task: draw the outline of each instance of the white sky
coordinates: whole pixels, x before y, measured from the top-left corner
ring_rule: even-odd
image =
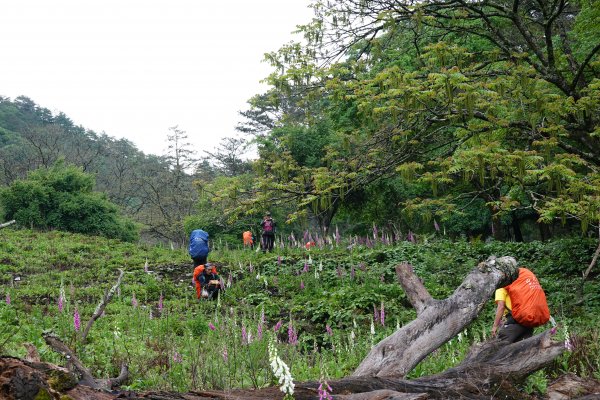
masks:
[[[187,133],[199,155],[204,155],[201,150],[212,150],[223,137],[238,135],[234,128],[240,120],[237,112],[246,108],[246,100],[267,88],[258,82],[272,71],[262,60],[264,53],[276,50],[293,39],[301,40],[300,35],[291,35],[297,25],[306,23],[313,17],[307,0],[59,0],[16,0],[3,3],[0,15],[0,94],[12,98],[24,95],[55,113],[62,111],[77,125],[118,138],[125,137],[146,153],[162,154],[166,148],[165,138],[169,127],[176,125]]]

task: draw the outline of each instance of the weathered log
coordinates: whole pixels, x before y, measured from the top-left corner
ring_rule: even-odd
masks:
[[[66,359],[71,371],[80,377],[79,384],[95,389],[101,389],[106,390],[111,389],[116,386],[120,385],[126,381],[128,377],[128,367],[122,364],[120,374],[117,378],[101,379],[96,379],[77,357],[74,352],[59,339],[56,335],[47,332],[42,335],[47,345],[54,351],[63,355]]]
[[[397,266],[398,277],[410,301],[412,301],[418,313],[417,318],[380,342],[374,347],[354,372],[352,376],[372,376],[403,377],[429,354],[454,337],[473,321],[497,288],[511,283],[519,275],[516,260],[511,257],[490,258],[476,267],[465,279],[449,298],[442,300],[433,300],[408,263]]]
[[[12,221],[9,221],[5,223],[0,224],[0,229],[11,225],[15,223],[17,221],[13,220],[10,220]]]

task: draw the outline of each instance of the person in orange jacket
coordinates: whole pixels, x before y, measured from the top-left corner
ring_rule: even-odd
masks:
[[[244,232],[243,233],[243,244],[246,249],[246,247],[253,248],[253,235],[251,231],[246,231]]]
[[[219,286],[208,284],[212,281],[217,281],[220,279],[217,272],[216,267],[208,263],[205,265],[200,265],[196,266],[193,273],[193,277],[192,281],[195,285],[197,296],[198,299],[202,298],[202,290],[203,286],[206,289],[208,298],[213,298],[215,293],[219,291]]]

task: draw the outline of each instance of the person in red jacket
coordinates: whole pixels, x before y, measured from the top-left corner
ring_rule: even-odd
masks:
[[[220,288],[218,282],[220,279],[215,266],[211,265],[210,263],[206,263],[206,265],[199,265],[194,269],[192,281],[195,285],[198,300],[199,298],[206,298],[213,299]],[[205,294],[203,297],[203,287],[205,290]]]

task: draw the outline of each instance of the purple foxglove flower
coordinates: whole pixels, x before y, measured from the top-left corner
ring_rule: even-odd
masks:
[[[173,361],[176,363],[181,363],[182,361],[182,356],[179,352],[175,351],[173,355]]]
[[[373,227],[373,237],[375,241],[377,240],[378,236],[378,230],[374,222]]]
[[[73,319],[74,323],[74,328],[77,333],[81,328],[81,322],[79,313],[77,308],[75,308]]]
[[[162,292],[159,298],[158,307],[159,312],[162,312],[163,308],[163,295]]]
[[[7,292],[6,294],[5,301],[7,305],[10,305],[11,303],[11,298],[9,293]]]
[[[242,339],[242,343],[243,345],[248,344],[248,335],[246,329],[246,328],[243,324],[241,330]]]
[[[333,332],[330,326],[327,323],[326,327],[326,331],[329,336],[333,336]]]
[[[385,282],[385,278],[383,274],[380,276],[380,280],[383,284]]]
[[[384,304],[382,300],[380,308],[380,321],[382,326],[385,326],[385,313]]]
[[[309,241],[308,238],[309,238],[309,234],[308,230],[304,232],[304,241],[305,243]]]
[[[319,400],[333,400],[333,398],[330,393],[332,393],[332,390],[329,384],[321,382],[318,389]]]
[[[254,269],[252,263],[250,263],[249,266],[249,272],[252,273]]]
[[[292,345],[297,345],[298,343],[298,339],[297,334],[293,327],[292,322],[291,320],[290,320],[288,328],[288,343]]]
[[[305,262],[304,267],[302,272],[307,273],[309,272],[309,266],[307,262]]]
[[[340,238],[341,240],[338,228],[337,224],[336,226],[335,237],[336,244],[339,244],[340,242]]]
[[[224,347],[222,352],[222,356],[225,363],[229,362],[228,361],[228,354],[227,347]]]
[[[436,232],[439,232],[440,230],[440,228],[436,220],[434,218],[434,230],[435,228]]]
[[[215,331],[213,330],[217,330],[216,329],[215,325],[211,322],[209,322],[208,326],[210,330]]]
[[[305,285],[303,281],[304,280],[301,280],[300,287],[301,290],[304,290],[305,289]]]
[[[278,332],[279,330],[282,326],[282,320],[280,319],[273,328],[274,333],[275,332]]]
[[[135,291],[132,296],[132,300],[131,300],[133,308],[137,308],[138,304],[138,302],[135,295]]]
[[[375,322],[378,322],[380,317],[379,312],[376,306],[374,304],[373,306],[374,309],[373,314],[373,318]]]
[[[350,276],[351,274],[351,279],[354,279],[355,277],[355,268],[353,264],[351,267],[351,271]]]
[[[277,259],[277,263],[278,267],[281,267],[282,261],[282,259],[280,255],[278,255]]]
[[[58,302],[58,306],[59,312],[63,313],[64,306],[63,297],[59,295]]]

